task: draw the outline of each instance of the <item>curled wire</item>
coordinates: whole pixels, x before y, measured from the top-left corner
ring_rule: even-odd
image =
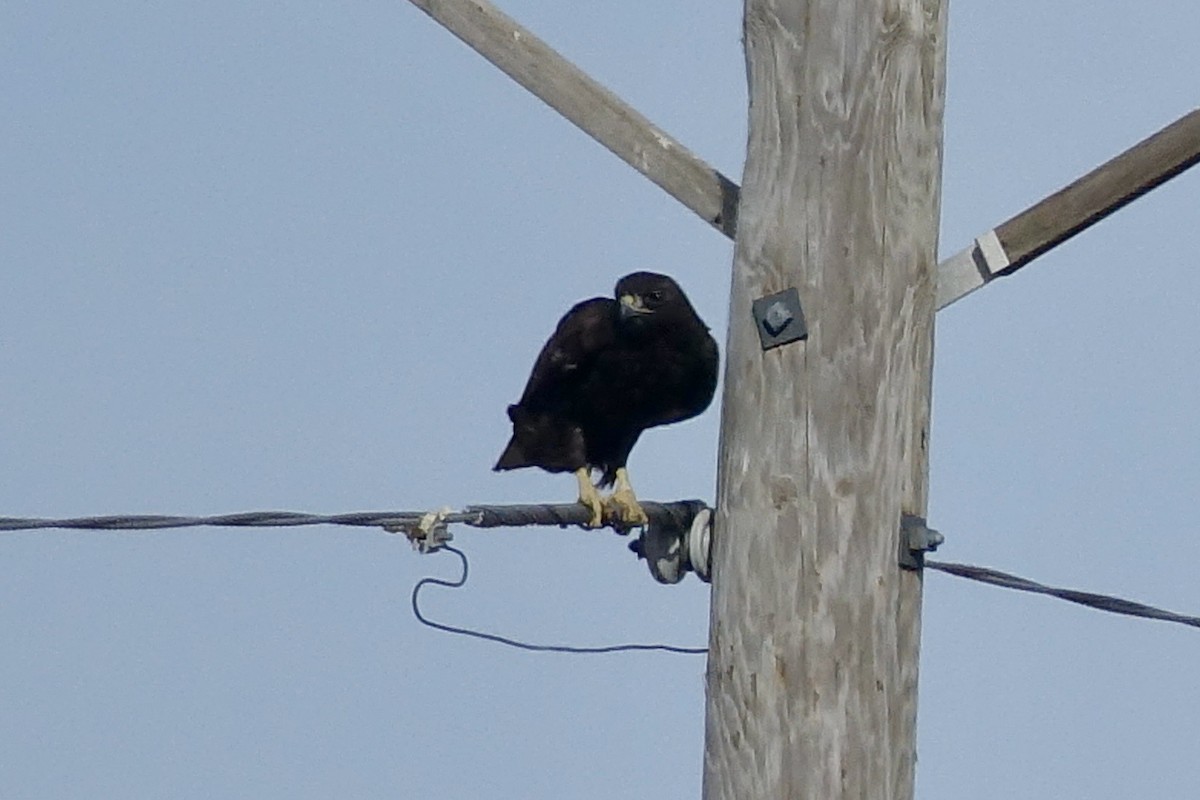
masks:
[[[414,616],[424,625],[444,632],[476,638],[534,652],[550,652],[576,654],[598,654],[635,651],[655,651],[682,654],[707,654],[707,648],[695,648],[661,644],[643,644],[639,643],[601,646],[579,646],[534,644],[491,633],[441,623],[430,619],[422,613],[419,603],[419,594],[424,586],[433,585],[454,589],[464,587],[469,575],[469,562],[463,551],[445,543],[437,552],[448,552],[457,556],[461,564],[461,576],[455,580],[427,577],[416,582],[411,595],[411,605]]]

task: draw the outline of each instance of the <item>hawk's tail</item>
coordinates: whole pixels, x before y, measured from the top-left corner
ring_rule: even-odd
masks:
[[[494,471],[498,471],[515,469],[531,465],[518,441],[516,436],[514,435],[509,442],[493,468]]]
[[[528,456],[525,448],[520,440],[528,438],[530,434],[532,416],[518,404],[508,406],[507,414],[513,423],[513,433],[507,445],[493,468],[494,471],[517,469],[534,465],[532,461]]]
[[[513,423],[513,435],[493,469],[497,471],[536,466],[551,472],[573,471],[585,464],[585,452],[582,434],[578,428],[548,412],[528,410],[518,404],[509,407],[508,414]]]

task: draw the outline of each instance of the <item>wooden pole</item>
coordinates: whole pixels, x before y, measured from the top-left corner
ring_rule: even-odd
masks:
[[[921,575],[897,566],[901,513],[924,516],[944,87],[945,9],[943,0],[746,0],[744,23],[750,98],[749,140],[735,249],[719,469],[709,658],[704,790],[706,800],[911,798],[913,792]],[[754,298],[797,286],[810,331],[809,339],[762,352],[751,310]]]

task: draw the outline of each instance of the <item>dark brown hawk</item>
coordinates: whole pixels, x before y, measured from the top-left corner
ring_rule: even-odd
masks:
[[[574,472],[579,482],[579,501],[592,511],[590,525],[596,527],[606,519],[623,528],[647,523],[630,484],[625,462],[643,430],[684,420],[699,414],[709,406],[717,384],[718,346],[677,283],[668,276],[641,271],[621,278],[615,288],[615,299],[597,297],[578,303],[564,316],[539,354],[520,401],[507,409],[514,428],[512,437],[493,469],[504,470],[535,466],[551,472]],[[602,498],[596,489],[616,484],[609,498]],[[591,470],[601,471],[599,483],[592,484]]]

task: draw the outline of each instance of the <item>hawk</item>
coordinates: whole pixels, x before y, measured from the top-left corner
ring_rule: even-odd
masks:
[[[552,473],[573,471],[579,483],[579,501],[591,511],[589,526],[598,527],[607,519],[621,529],[648,522],[630,483],[625,463],[643,430],[692,418],[709,407],[717,385],[718,346],[680,287],[670,276],[647,272],[636,272],[618,280],[613,298],[597,297],[579,302],[564,315],[539,354],[520,400],[507,409],[514,433],[493,469],[498,471],[537,466]],[[602,498],[597,489],[616,485],[610,497]],[[592,471],[600,471],[599,483],[592,484]]]

